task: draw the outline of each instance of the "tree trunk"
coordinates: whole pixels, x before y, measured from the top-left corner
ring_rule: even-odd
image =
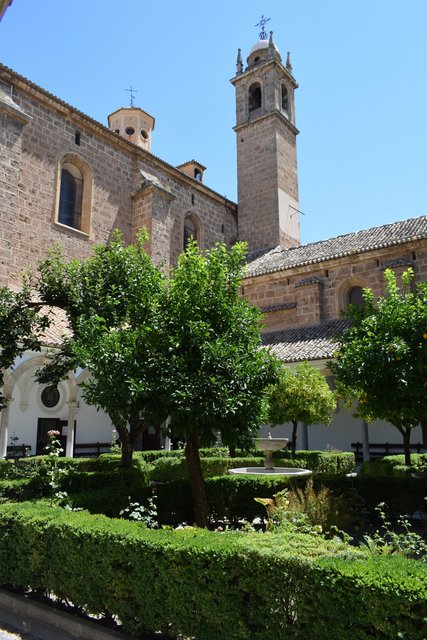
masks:
[[[427,418],[423,419],[421,419],[420,422],[422,434],[423,447],[427,450]]]
[[[402,429],[403,439],[404,449],[405,461],[405,465],[411,466],[410,438],[411,430],[410,428],[404,428]]]
[[[129,432],[126,427],[119,426],[113,422],[113,424],[118,433],[120,441],[121,451],[121,467],[129,467],[132,465],[133,451],[133,444],[132,444]]]
[[[206,528],[208,524],[208,508],[201,465],[199,452],[198,439],[196,434],[191,433],[187,436],[185,448],[185,454],[189,475],[190,485],[193,501],[195,520],[195,524],[200,527]]]
[[[292,458],[295,458],[296,447],[297,437],[297,429],[298,423],[295,421],[292,422],[293,426],[292,434],[291,438],[291,442]]]

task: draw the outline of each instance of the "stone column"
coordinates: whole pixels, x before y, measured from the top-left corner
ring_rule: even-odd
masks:
[[[3,408],[0,413],[0,459],[4,459],[7,455],[8,435],[9,411],[9,406],[13,399],[9,398],[7,404]]]
[[[79,407],[79,403],[75,401],[68,401],[68,413],[67,436],[66,449],[65,453],[66,457],[73,457],[75,436],[75,416],[77,412]]]
[[[306,423],[302,423],[302,437],[301,441],[302,445],[302,450],[309,450],[308,432],[308,428]]]
[[[369,438],[368,425],[366,422],[362,422],[362,433],[363,455],[363,461],[369,461],[370,459],[369,446]]]

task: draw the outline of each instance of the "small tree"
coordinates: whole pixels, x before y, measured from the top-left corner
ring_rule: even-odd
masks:
[[[168,416],[162,412],[161,395],[161,375],[166,362],[159,349],[158,317],[160,313],[160,297],[164,283],[164,277],[143,249],[147,234],[140,233],[134,245],[125,247],[120,234],[115,232],[109,245],[95,246],[92,257],[85,260],[74,260],[66,264],[59,248],[55,249],[48,258],[40,263],[40,293],[45,303],[65,309],[72,335],[64,340],[61,348],[53,357],[51,362],[39,372],[40,381],[58,381],[70,370],[80,367],[89,370],[90,378],[82,384],[85,401],[105,411],[109,416],[120,437],[122,452],[122,465],[131,465],[134,444],[146,424],[157,425]]]
[[[27,350],[39,351],[41,347],[41,335],[49,323],[47,315],[40,313],[40,304],[33,302],[31,298],[31,288],[28,280],[24,280],[23,286],[19,292],[14,292],[6,287],[0,288],[0,410],[4,407],[7,401],[2,392],[4,380],[4,370],[13,365],[16,358]]]
[[[276,379],[276,359],[261,348],[260,329],[261,312],[238,294],[245,267],[245,245],[238,243],[228,252],[224,245],[218,245],[202,254],[195,243],[189,243],[172,275],[166,295],[162,319],[162,332],[167,342],[168,361],[167,378],[164,383],[165,397],[171,419],[170,426],[172,434],[185,442],[185,453],[189,471],[196,521],[199,526],[207,526],[208,511],[198,447],[213,444],[219,431],[224,443],[230,445],[242,444],[256,433],[261,422],[264,403],[264,388]]]
[[[427,282],[420,283],[411,288],[414,274],[411,268],[402,275],[403,289],[398,288],[395,275],[390,269],[385,271],[386,293],[375,305],[371,289],[364,289],[364,303],[359,307],[351,306],[347,315],[353,324],[338,340],[339,347],[335,361],[329,364],[336,377],[339,389],[347,403],[356,402],[356,414],[368,422],[376,420],[385,420],[396,426],[403,438],[406,464],[410,464],[410,430],[420,423],[423,429],[424,446],[427,446]]]
[[[317,423],[328,425],[331,423],[333,413],[336,407],[335,394],[331,391],[325,378],[317,369],[305,362],[298,365],[292,370],[282,366],[278,383],[269,389],[268,400],[268,419],[274,425],[291,422],[293,426],[291,441],[292,456],[295,456],[298,421],[309,425]]]

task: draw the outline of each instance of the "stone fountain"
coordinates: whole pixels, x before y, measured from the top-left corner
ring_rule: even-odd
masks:
[[[230,469],[228,473],[233,474],[277,475],[297,477],[308,476],[312,474],[312,470],[298,468],[284,467],[274,467],[273,452],[285,448],[288,444],[289,440],[286,438],[273,438],[269,432],[268,437],[260,438],[256,438],[253,440],[257,448],[265,453],[264,467],[251,467]]]

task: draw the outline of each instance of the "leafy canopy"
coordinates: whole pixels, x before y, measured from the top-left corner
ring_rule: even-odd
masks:
[[[301,422],[307,425],[318,423],[327,425],[331,423],[333,413],[336,407],[335,395],[330,389],[325,377],[314,367],[308,363],[304,362],[296,365],[295,369],[291,370],[283,366],[280,371],[279,382],[270,388],[268,397],[269,407],[268,417],[270,422],[275,425],[287,422],[296,423]]]
[[[4,407],[7,401],[1,392],[4,380],[4,371],[14,364],[16,358],[28,350],[39,351],[41,347],[41,338],[43,331],[49,324],[48,315],[40,313],[40,305],[31,301],[31,289],[29,280],[24,280],[22,288],[19,292],[15,292],[5,287],[0,288],[0,410]]]
[[[165,360],[159,348],[158,320],[161,312],[161,296],[165,283],[162,273],[153,263],[143,248],[147,235],[141,232],[133,245],[125,246],[120,233],[116,231],[107,245],[96,246],[91,257],[85,260],[76,260],[66,263],[59,248],[55,249],[48,258],[40,263],[40,293],[45,303],[65,309],[72,335],[64,340],[60,351],[54,355],[50,364],[43,369],[40,375],[40,380],[58,380],[70,370],[80,367],[89,370],[90,376],[83,384],[85,401],[107,412],[118,431],[123,445],[128,444],[128,453],[145,420],[156,425],[167,416],[162,413],[160,380]]]
[[[402,290],[398,287],[395,274],[390,270],[385,270],[386,294],[374,303],[372,290],[364,289],[364,304],[359,307],[352,306],[347,314],[353,325],[340,337],[336,361],[329,364],[336,377],[340,391],[348,402],[356,401],[356,414],[369,422],[379,419],[389,421],[401,431],[412,428],[427,418],[427,282],[412,285],[414,274],[411,268],[402,275]]]
[[[172,431],[178,437],[185,439],[189,433],[196,433],[202,445],[213,443],[219,430],[225,444],[240,444],[254,434],[262,419],[265,397],[265,387],[276,379],[277,360],[261,347],[260,328],[261,312],[239,295],[239,288],[245,269],[245,245],[237,242],[229,252],[223,243],[203,253],[193,241],[188,245],[171,277],[163,308],[162,330],[168,341],[169,362],[167,387]]]

